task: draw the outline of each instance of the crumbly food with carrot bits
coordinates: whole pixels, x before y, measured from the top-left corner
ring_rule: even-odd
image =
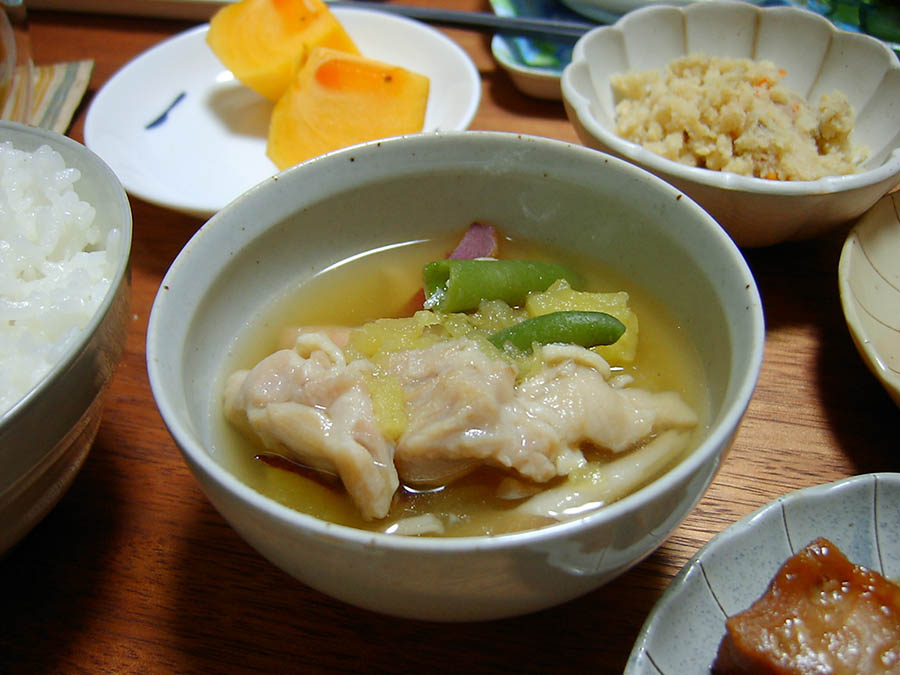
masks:
[[[662,156],[687,165],[776,180],[813,180],[826,176],[856,173],[868,150],[852,144],[850,138],[855,122],[855,113],[846,96],[838,91],[823,96],[815,109],[803,97],[780,84],[787,73],[770,62],[721,58],[700,54],[692,54],[671,61],[663,71],[642,71],[615,75],[611,81],[617,100],[616,134]]]

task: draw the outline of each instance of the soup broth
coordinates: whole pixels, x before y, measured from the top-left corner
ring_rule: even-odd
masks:
[[[545,526],[557,520],[525,513],[516,508],[524,499],[504,489],[508,475],[496,469],[483,467],[445,486],[432,489],[414,489],[401,483],[387,519],[368,521],[362,518],[340,481],[272,456],[244,436],[225,420],[220,405],[213,404],[215,444],[227,467],[255,490],[293,509],[327,521],[371,531],[400,532],[406,519],[432,513],[444,523],[443,536],[491,535]],[[357,256],[321,272],[263,310],[260,320],[235,339],[234,347],[220,379],[238,369],[249,368],[280,347],[285,330],[295,326],[357,326],[377,318],[409,316],[409,301],[422,286],[422,268],[427,262],[445,257],[454,248],[457,238],[448,238],[404,243]],[[648,390],[677,392],[700,417],[685,451],[695,446],[708,421],[707,390],[699,357],[677,318],[636,284],[609,268],[600,267],[568,251],[549,251],[519,240],[501,240],[499,257],[554,261],[567,265],[582,274],[587,291],[628,291],[630,308],[639,316],[639,344],[635,363],[615,369],[634,378],[634,385]],[[613,453],[585,453],[590,465],[612,460]],[[539,488],[563,486],[570,477],[559,477]],[[660,475],[646,475],[643,485]],[[666,466],[666,470],[682,458],[684,453]]]

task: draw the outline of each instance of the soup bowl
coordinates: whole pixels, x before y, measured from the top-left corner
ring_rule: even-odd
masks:
[[[342,150],[294,167],[251,189],[209,220],[186,245],[165,276],[152,308],[147,335],[148,371],[153,394],[167,427],[210,501],[236,531],[271,562],[309,586],[353,605],[406,618],[447,621],[496,619],[536,611],[589,592],[616,577],[656,549],[699,501],[727,452],[754,389],[763,353],[764,327],[759,295],[753,277],[738,249],[712,218],[681,192],[643,170],[593,150],[553,140],[496,132],[450,132],[399,137]],[[400,536],[336,525],[292,510],[255,491],[231,471],[216,440],[221,417],[221,375],[238,335],[254,324],[270,301],[337,262],[392,244],[448,235],[477,220],[492,223],[506,235],[542,246],[575,250],[630,277],[671,310],[697,347],[709,390],[710,416],[695,448],[674,468],[629,496],[581,517],[542,528],[500,535],[449,538]]]

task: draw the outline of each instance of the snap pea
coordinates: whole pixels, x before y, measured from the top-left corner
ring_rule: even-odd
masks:
[[[426,299],[425,307],[445,312],[459,312],[477,309],[481,301],[499,299],[513,305],[522,304],[529,292],[546,290],[551,284],[559,279],[566,279],[574,288],[581,284],[577,274],[563,265],[540,261],[516,260],[470,260],[446,259],[428,263],[423,270],[423,281]]]
[[[533,343],[546,344],[559,343],[579,345],[585,347],[614,344],[624,333],[625,325],[615,317],[604,312],[582,311],[560,311],[533,317],[498,332],[489,337],[490,342],[500,349],[508,342],[521,351],[531,351]]]

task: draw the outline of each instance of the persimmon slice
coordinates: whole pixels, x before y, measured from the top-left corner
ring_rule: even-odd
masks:
[[[274,109],[270,121],[267,149],[268,156],[279,168],[283,169],[329,151],[365,141],[418,132],[423,130],[429,90],[429,81],[427,77],[398,66],[324,47],[316,47]]]
[[[279,99],[315,47],[320,46],[359,55],[359,49],[322,0],[242,0],[225,6],[212,17],[206,39],[214,54],[243,84],[275,102]]]

